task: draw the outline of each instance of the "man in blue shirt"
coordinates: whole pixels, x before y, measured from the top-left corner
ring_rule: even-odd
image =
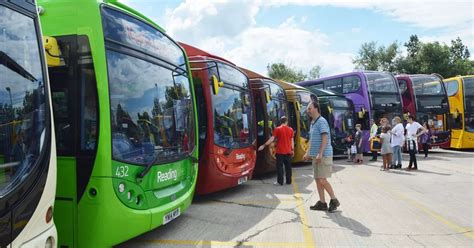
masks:
[[[314,205],[310,207],[311,210],[332,211],[336,210],[340,204],[335,195],[332,186],[327,180],[328,177],[331,177],[333,160],[333,151],[330,140],[330,130],[329,125],[326,119],[320,115],[319,103],[313,101],[308,106],[308,113],[312,120],[311,124],[309,145],[308,150],[304,157],[305,160],[312,160],[312,162],[316,184],[320,200]],[[331,198],[329,205],[329,209],[325,199],[325,191],[327,191]]]

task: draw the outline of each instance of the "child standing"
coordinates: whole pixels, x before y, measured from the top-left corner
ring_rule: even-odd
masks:
[[[355,163],[359,163],[362,164],[363,162],[363,156],[362,137],[361,124],[356,124],[355,129],[356,127],[356,132],[354,136],[354,144],[356,145],[356,149],[357,153],[355,159]]]
[[[432,139],[432,134],[430,129],[428,126],[427,122],[425,122],[424,121],[423,126],[428,131],[421,134],[419,138],[423,148],[424,154],[425,155],[424,158],[427,159],[428,155],[428,151],[430,143],[431,137]]]
[[[387,125],[382,128],[382,133],[380,134],[381,144],[381,152],[383,159],[383,170],[386,171],[388,170],[392,160],[392,153],[393,153],[391,145],[391,141],[390,126]]]

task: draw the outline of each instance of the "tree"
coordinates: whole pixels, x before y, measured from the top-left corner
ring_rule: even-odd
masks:
[[[397,66],[397,59],[400,55],[399,44],[395,41],[387,47],[383,46],[377,47],[377,43],[373,42],[363,43],[360,48],[357,57],[353,61],[357,68],[366,70],[383,71],[392,71],[396,70]]]
[[[317,65],[315,66],[309,71],[309,75],[307,77],[308,80],[312,80],[320,78],[320,76],[321,66]]]
[[[451,42],[451,46],[438,42],[421,42],[416,35],[411,35],[408,42],[403,43],[407,50],[407,56],[401,56],[398,42],[394,42],[387,47],[381,46],[378,48],[376,42],[363,43],[356,58],[353,61],[357,68],[368,70],[381,70],[395,72],[399,72],[411,74],[422,73],[426,74],[435,73],[441,74],[444,77],[449,77],[457,75],[465,75],[474,73],[474,61],[470,60],[470,55],[468,47],[464,45],[459,37]]]
[[[303,74],[301,70],[298,71],[288,66],[287,66],[283,63],[275,63],[267,65],[268,75],[271,78],[285,81],[293,83],[296,82],[303,81],[308,77],[304,74]]]
[[[353,62],[356,66],[357,69],[372,70],[377,70],[379,66],[378,59],[378,55],[376,46],[377,46],[376,42],[367,42],[362,44],[357,56],[353,61]]]

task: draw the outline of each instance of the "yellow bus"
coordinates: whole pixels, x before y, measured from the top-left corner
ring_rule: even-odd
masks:
[[[451,142],[450,147],[457,149],[465,149],[474,148],[474,75],[467,76],[458,76],[446,79],[444,81],[449,99],[450,112]]]
[[[295,163],[300,162],[304,162],[303,157],[307,151],[308,147],[309,137],[310,124],[310,120],[306,112],[307,107],[309,103],[313,100],[317,101],[317,96],[315,95],[305,88],[292,83],[285,82],[280,80],[275,80],[285,91],[287,97],[289,113],[289,124],[295,131],[295,135],[294,140],[295,146],[294,151],[295,153],[292,162]]]

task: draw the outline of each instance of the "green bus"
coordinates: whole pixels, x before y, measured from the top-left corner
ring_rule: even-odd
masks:
[[[158,26],[136,11],[116,1],[78,0],[42,0],[37,3],[42,9],[41,22],[46,40],[45,44],[50,77],[58,159],[58,177],[54,216],[58,231],[58,247],[111,247],[171,221],[182,214],[191,204],[196,183],[198,150],[195,124],[197,120],[195,99],[189,64],[184,50]]]

